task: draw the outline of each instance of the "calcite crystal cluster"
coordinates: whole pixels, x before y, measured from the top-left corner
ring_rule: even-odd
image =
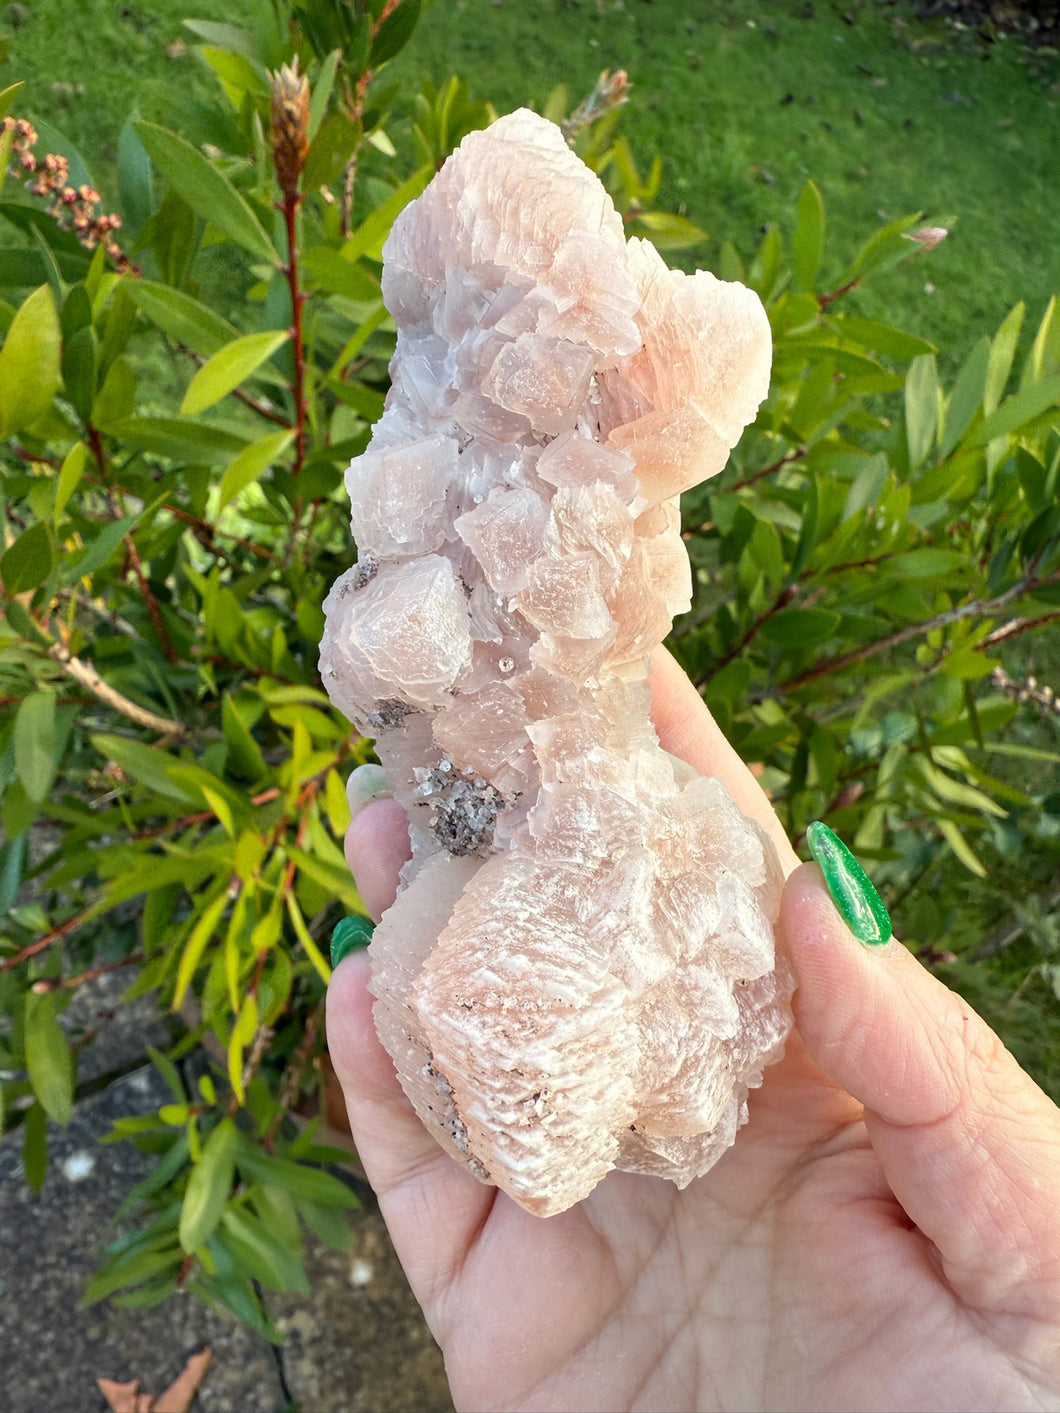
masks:
[[[612,1167],[686,1183],[707,1170],[732,1142],[763,1068],[778,1055],[789,1027],[790,979],[773,954],[781,872],[767,837],[738,811],[721,782],[700,776],[662,750],[649,719],[648,654],[690,602],[690,569],[679,531],[677,494],[718,471],[768,389],[771,338],[760,301],[742,286],[668,270],[651,244],[628,240],[606,191],[549,122],[523,110],[467,137],[419,199],[398,218],[384,250],[383,293],[399,329],[387,409],[346,476],[359,559],[330,592],[320,666],[333,703],[375,740],[395,794],[409,812],[412,853],[397,900],[376,930],[371,949],[376,1026],[418,1115],[456,1159],[536,1214],[556,1214],[587,1195]]]

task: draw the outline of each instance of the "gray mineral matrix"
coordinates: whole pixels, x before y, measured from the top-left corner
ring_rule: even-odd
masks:
[[[760,300],[743,286],[669,270],[650,243],[626,239],[609,195],[549,122],[523,109],[468,137],[420,197],[399,216],[384,249],[383,294],[399,328],[388,407],[346,478],[359,561],[330,591],[320,670],[334,705],[370,736],[411,819],[412,862],[371,946],[376,1025],[420,1118],[453,1156],[533,1213],[551,1215],[581,1200],[613,1168],[689,1183],[722,1156],[747,1115],[746,1094],[781,1051],[790,1025],[790,976],[773,949],[782,873],[769,840],[737,810],[721,782],[700,776],[662,750],[649,718],[648,655],[691,602],[690,568],[679,530],[678,494],[719,471],[767,391],[772,346]]]

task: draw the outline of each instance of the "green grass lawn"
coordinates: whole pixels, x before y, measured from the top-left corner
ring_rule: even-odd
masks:
[[[700,0],[434,0],[409,47],[388,72],[408,90],[456,71],[501,110],[527,103],[540,107],[555,85],[566,84],[574,100],[589,90],[601,68],[627,68],[635,87],[623,124],[639,156],[663,153],[666,171],[660,204],[685,213],[710,233],[705,245],[685,254],[685,263],[711,263],[726,238],[747,250],[765,222],[787,224],[803,181],[812,176],[824,194],[829,214],[833,271],[883,221],[912,210],[953,221],[952,237],[941,249],[892,275],[883,287],[856,294],[866,312],[892,319],[941,345],[946,363],[954,362],[1020,298],[1037,314],[1060,283],[1060,55],[1032,52],[1015,36],[987,45],[976,34],[915,21],[910,7],[871,0]],[[188,15],[219,16],[216,7],[191,0],[80,0],[75,20],[65,0],[34,0],[6,11],[11,54],[0,68],[0,82],[27,81],[21,110],[59,126],[76,141],[97,181],[108,190],[118,131],[128,111],[193,131],[197,111],[216,90],[180,22]],[[231,0],[223,16],[234,21],[260,0]]]
[[[833,270],[883,221],[911,211],[953,219],[953,236],[928,259],[917,260],[861,299],[867,312],[889,316],[958,356],[1022,298],[1038,313],[1060,281],[1060,92],[1060,57],[1031,54],[1016,37],[986,46],[974,35],[914,22],[910,8],[856,0],[716,0],[711,4],[661,0],[463,0],[436,0],[399,65],[410,82],[456,70],[498,105],[541,104],[554,85],[566,83],[575,97],[588,90],[601,68],[627,68],[635,86],[623,126],[639,153],[662,152],[666,165],[661,203],[682,211],[709,232],[710,240],[691,258],[710,265],[725,238],[747,250],[764,222],[787,224],[803,182],[812,177],[824,193],[832,234]]]

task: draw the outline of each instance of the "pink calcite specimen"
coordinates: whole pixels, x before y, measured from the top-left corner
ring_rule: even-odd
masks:
[[[413,852],[399,896],[376,930],[371,949],[376,1026],[418,1115],[451,1154],[535,1214],[558,1213],[587,1195],[612,1167],[688,1183],[721,1157],[746,1117],[746,1094],[780,1052],[790,1024],[790,977],[773,952],[782,871],[762,830],[740,814],[721,782],[700,776],[662,750],[649,719],[648,654],[690,604],[691,578],[679,530],[677,494],[719,471],[769,387],[770,329],[757,296],[739,285],[669,270],[651,244],[624,238],[622,222],[600,182],[567,147],[557,127],[524,109],[467,138],[420,197],[399,216],[384,250],[383,293],[399,327],[391,393],[368,450],[346,474],[359,561],[330,591],[320,668],[334,704],[376,743],[397,799],[408,809]]]

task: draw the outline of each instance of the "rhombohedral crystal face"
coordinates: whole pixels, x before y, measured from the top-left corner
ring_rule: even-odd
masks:
[[[421,196],[400,215],[384,248],[383,294],[399,328],[390,396],[368,449],[346,473],[359,559],[328,596],[320,669],[333,703],[376,743],[396,796],[409,812],[412,853],[397,900],[376,930],[371,949],[376,1026],[418,1115],[452,1156],[536,1214],[558,1213],[587,1195],[612,1167],[688,1183],[721,1157],[746,1117],[746,1093],[780,1052],[790,1024],[790,977],[773,952],[781,870],[761,828],[741,815],[722,785],[663,752],[649,719],[648,655],[691,601],[690,565],[679,533],[678,493],[717,473],[768,390],[769,326],[758,298],[742,286],[668,270],[651,244],[628,240],[606,191],[550,123],[524,109],[468,136]]]

